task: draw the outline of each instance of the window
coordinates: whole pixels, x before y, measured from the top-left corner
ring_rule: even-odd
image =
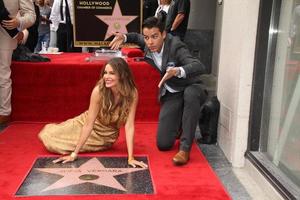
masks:
[[[246,156],[256,164],[265,175],[270,178],[273,184],[283,195],[289,199],[300,198],[300,118],[300,0],[271,0],[269,1],[261,1],[260,16],[259,20],[254,79],[254,86],[252,98],[249,139],[249,151]]]

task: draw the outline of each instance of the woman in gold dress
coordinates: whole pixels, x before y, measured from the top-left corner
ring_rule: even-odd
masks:
[[[79,152],[91,152],[109,149],[117,139],[119,135],[120,126],[125,125],[126,140],[128,155],[128,164],[134,167],[138,166],[143,167],[148,167],[145,163],[135,160],[133,155],[134,131],[134,123],[135,115],[138,99],[138,95],[132,74],[127,63],[121,58],[112,58],[101,71],[100,79],[94,88],[91,95],[89,107],[87,111],[76,117],[68,120],[59,124],[48,124],[43,128],[39,134],[39,138],[50,152],[58,153],[65,155],[53,161],[65,163],[76,159]]]

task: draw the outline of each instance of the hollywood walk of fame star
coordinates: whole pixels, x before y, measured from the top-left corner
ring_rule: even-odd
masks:
[[[105,40],[110,37],[112,32],[128,33],[126,26],[128,24],[136,18],[138,17],[136,16],[128,16],[122,15],[118,1],[119,0],[116,0],[115,7],[114,7],[112,15],[96,15],[96,17],[108,25],[108,28],[105,35]]]
[[[96,158],[92,158],[77,168],[35,168],[36,170],[49,173],[56,174],[64,176],[54,183],[43,190],[43,192],[51,190],[79,184],[84,183],[93,183],[98,185],[102,185],[121,190],[126,192],[126,190],[113,176],[144,170],[146,168],[105,168],[100,161]]]

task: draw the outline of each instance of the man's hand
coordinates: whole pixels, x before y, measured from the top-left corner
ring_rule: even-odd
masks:
[[[10,20],[3,20],[2,23],[2,27],[7,28],[5,29],[11,30],[15,28],[19,27],[20,23],[18,19],[16,18],[14,18]]]
[[[123,34],[121,33],[115,32],[111,34],[115,36],[113,40],[111,41],[109,45],[111,49],[116,50],[118,50],[120,46],[124,43],[125,38]]]
[[[158,85],[159,88],[161,88],[161,87],[164,83],[166,81],[174,76],[176,76],[179,72],[180,71],[179,67],[171,67],[167,69],[165,74],[161,80]]]
[[[24,33],[22,32],[23,31],[19,32],[15,38],[16,40],[17,38],[18,44],[21,44],[24,37]]]

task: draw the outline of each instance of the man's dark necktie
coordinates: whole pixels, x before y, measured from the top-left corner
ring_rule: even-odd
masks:
[[[63,1],[65,0],[61,0],[60,9],[60,11],[61,21],[65,20],[64,19],[63,6]]]
[[[61,0],[60,10],[61,20],[64,21],[64,17],[63,6],[63,1],[65,1],[65,12],[66,20],[66,24],[70,24],[71,23],[70,14],[69,8],[67,0]]]
[[[66,6],[66,11],[65,9],[66,13],[65,11],[66,17],[66,24],[71,24],[70,12],[69,9],[68,2],[69,1],[65,0]]]

